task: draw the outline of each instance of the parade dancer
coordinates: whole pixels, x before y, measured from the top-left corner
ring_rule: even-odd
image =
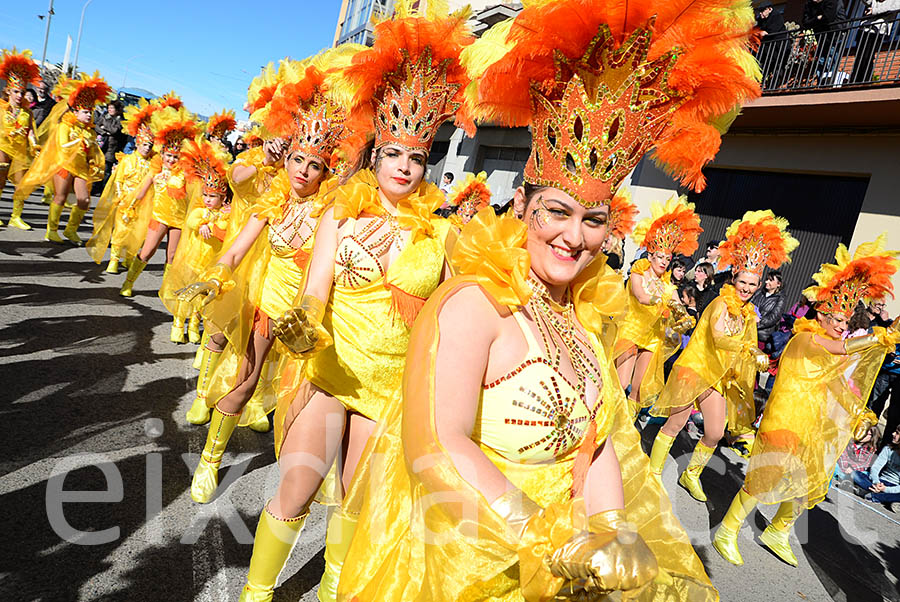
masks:
[[[237,124],[234,110],[223,110],[210,116],[206,125],[206,135],[209,140],[217,144],[227,151],[226,139],[228,134],[236,128]]]
[[[0,194],[9,178],[14,186],[19,184],[24,172],[29,168],[36,154],[36,143],[34,119],[24,100],[24,95],[29,84],[37,84],[41,82],[40,69],[32,59],[29,49],[19,54],[14,47],[11,51],[4,48],[0,57],[0,79],[6,82],[4,90],[5,98],[0,98]],[[8,225],[23,230],[30,230],[31,226],[24,221],[21,216],[24,206],[24,197],[13,200],[12,214]]]
[[[765,268],[776,269],[783,263],[790,261],[790,254],[800,244],[786,231],[787,221],[768,210],[747,212],[741,220],[734,221],[726,231],[726,240],[718,246],[721,253],[719,266],[731,268],[732,280],[723,286],[719,295],[704,311],[686,347],[675,363],[664,389],[651,409],[651,415],[668,417],[655,439],[651,454],[651,471],[660,476],[670,448],[696,405],[703,415],[704,433],[696,445],[688,465],[679,477],[679,483],[699,502],[707,499],[700,482],[700,475],[727,429],[734,438],[752,432],[752,424],[756,418],[754,392],[757,373],[768,368],[768,357],[758,348],[756,311],[750,300],[758,288]]]
[[[874,327],[872,334],[844,339],[848,322],[858,304],[892,294],[891,278],[900,266],[896,251],[885,251],[886,238],[884,234],[872,242],[861,244],[852,256],[843,244],[838,246],[835,264],[824,264],[812,279],[817,283],[803,292],[814,305],[817,313],[815,319],[800,318],[795,322],[794,333],[780,357],[778,376],[762,416],[742,487],[734,499],[714,537],[713,546],[724,558],[736,566],[743,564],[737,541],[739,531],[746,518],[758,503],[779,505],[777,512],[758,539],[786,563],[797,567],[797,559],[789,543],[791,528],[805,509],[810,509],[825,499],[837,461],[853,437],[860,438],[878,419],[865,405],[885,356],[900,340],[897,320],[888,328]]]
[[[466,175],[465,179],[460,179],[451,191],[447,201],[452,211],[449,218],[458,230],[468,223],[476,213],[482,209],[491,206],[491,192],[487,182],[487,175],[484,171],[476,175],[470,173]]]

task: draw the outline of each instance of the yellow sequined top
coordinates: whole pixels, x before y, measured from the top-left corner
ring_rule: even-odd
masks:
[[[897,334],[877,327],[872,330],[883,339],[883,343],[851,355],[833,355],[816,341],[816,337],[830,338],[816,321],[803,318],[796,321],[793,335],[780,357],[778,376],[762,416],[744,481],[744,489],[762,503],[772,504],[797,498],[810,509],[825,498],[837,460],[849,443],[859,419],[867,408],[867,401],[885,355],[900,339]]]
[[[33,116],[29,108],[24,107],[12,108],[6,100],[0,99],[0,150],[10,158],[9,175],[14,176],[28,168],[36,154]]]
[[[579,312],[578,304],[596,305],[606,311],[601,287],[594,280],[605,278],[605,260],[590,265],[572,288],[576,316],[588,332],[600,375],[596,411],[587,410],[574,387],[560,386],[560,394],[578,397],[574,404],[553,402],[555,394],[541,390],[558,372],[538,358],[545,357],[532,339],[521,370],[514,370],[501,384],[485,383],[479,407],[479,427],[471,436],[492,463],[514,484],[545,508],[544,516],[550,540],[520,540],[480,494],[464,478],[438,438],[435,420],[435,367],[441,332],[438,319],[443,305],[461,287],[478,286],[498,305],[516,313],[529,299],[530,260],[525,244],[527,236],[524,224],[514,218],[497,218],[489,207],[465,226],[454,251],[453,262],[460,274],[445,282],[428,300],[414,326],[407,355],[401,404],[392,404],[364,462],[359,465],[354,482],[362,484],[345,498],[344,511],[359,513],[358,526],[342,570],[337,599],[367,602],[422,600],[445,602],[462,600],[523,601],[526,584],[533,599],[552,600],[564,580],[549,577],[542,559],[587,523],[584,499],[580,493],[591,458],[602,443],[612,444],[620,461],[627,516],[654,552],[660,564],[673,578],[672,585],[652,584],[637,600],[713,601],[718,599],[659,482],[651,475],[612,366],[596,336],[603,324],[593,311]],[[555,406],[554,411],[530,413],[518,403]],[[530,328],[519,318],[524,334]],[[530,445],[545,437],[545,443]],[[543,597],[534,597],[536,587]]]
[[[756,417],[753,393],[757,372],[753,358],[748,351],[757,347],[757,318],[752,304],[740,302],[733,285],[724,285],[719,296],[705,309],[686,347],[674,365],[664,389],[652,407],[651,414],[658,416],[668,416],[670,410],[692,404],[708,389],[713,388],[727,400],[727,428],[734,436],[748,431]],[[718,329],[720,323],[724,323],[724,332]]]
[[[183,226],[189,201],[186,189],[186,182],[184,173],[177,164],[171,169],[162,163],[161,157],[157,156],[152,163],[153,182],[147,196],[142,202],[152,201],[152,218],[160,223],[173,228],[181,229]]]

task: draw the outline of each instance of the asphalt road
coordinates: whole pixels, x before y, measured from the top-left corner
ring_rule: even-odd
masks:
[[[30,232],[0,227],[0,407],[4,430],[0,440],[0,508],[4,517],[0,548],[0,599],[6,601],[131,600],[236,601],[246,573],[258,513],[278,482],[271,435],[238,428],[223,463],[221,495],[206,507],[189,500],[190,478],[207,429],[186,424],[183,417],[193,397],[196,373],[190,366],[196,347],[168,341],[170,319],[156,296],[162,274],[162,253],[158,253],[139,280],[132,300],[117,295],[124,275],[108,275],[82,249],[43,242],[46,208],[35,195],[27,203],[24,217],[36,228]],[[740,537],[745,566],[733,567],[718,556],[709,540],[740,484],[744,461],[720,449],[702,479],[710,500],[706,505],[694,501],[678,487],[676,461],[670,460],[663,478],[674,504],[723,600],[788,600],[869,602],[900,599],[900,515],[834,488],[826,501],[799,520],[793,544],[801,565],[797,569],[783,564],[754,539],[775,511],[771,506],[752,516]],[[313,600],[323,565],[325,510],[317,505],[282,577],[275,601]],[[0,216],[6,222],[11,208],[9,186],[0,201]],[[683,433],[674,450],[687,455],[694,443]],[[88,218],[79,233],[86,240],[91,230]],[[657,426],[644,431],[648,447]]]

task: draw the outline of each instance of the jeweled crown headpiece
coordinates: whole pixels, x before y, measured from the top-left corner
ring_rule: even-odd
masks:
[[[822,313],[851,316],[860,301],[867,302],[883,298],[888,295],[893,296],[893,287],[891,279],[900,267],[900,262],[897,258],[900,252],[886,250],[886,233],[882,233],[875,241],[860,244],[852,257],[845,245],[840,244],[835,252],[836,264],[823,264],[820,269],[812,278],[817,284],[804,290],[804,294],[811,302],[818,303],[817,310]]]
[[[705,185],[701,169],[719,150],[722,117],[759,93],[758,68],[748,49],[755,20],[749,0],[713,0],[701,3],[694,0],[633,0],[623,3],[600,0],[546,0],[528,3],[513,20],[494,27],[466,52],[463,59],[475,83],[466,94],[478,118],[508,126],[531,126],[532,150],[524,172],[525,182],[561,189],[587,207],[608,204],[614,192],[647,151],[655,148],[656,159],[685,184],[699,191]]]
[[[182,144],[184,140],[193,138],[202,131],[192,114],[183,107],[177,109],[170,107],[165,107],[155,112],[151,119],[151,127],[154,133],[154,139],[161,152],[168,152],[177,153],[181,152]]]
[[[152,144],[154,140],[154,135],[151,126],[151,121],[153,114],[160,108],[154,103],[149,103],[145,99],[140,98],[137,105],[130,105],[125,108],[123,116],[123,124],[125,132],[130,136],[135,137],[135,145],[139,146],[144,143],[148,142]]]
[[[490,205],[492,195],[488,185],[486,172],[481,172],[476,175],[469,173],[465,179],[456,184],[448,197],[448,203],[456,208],[456,213],[462,220],[464,224],[469,222],[478,211]]]
[[[236,128],[237,124],[234,110],[224,110],[209,117],[206,127],[206,131],[209,136],[219,138],[224,138],[230,132]]]
[[[649,253],[663,251],[672,254],[692,255],[697,248],[699,236],[702,232],[699,216],[694,212],[694,204],[687,202],[685,196],[679,197],[676,193],[663,205],[657,202],[651,203],[651,216],[638,222],[632,234],[632,238],[639,247],[646,248]]]
[[[397,4],[395,16],[374,25],[374,46],[355,54],[352,65],[343,71],[342,83],[354,91],[348,122],[351,130],[359,136],[367,136],[374,126],[376,148],[391,144],[428,153],[440,125],[453,116],[457,125],[474,135],[474,124],[467,108],[463,104],[464,88],[470,81],[459,59],[462,49],[474,40],[467,28],[466,22],[471,12],[468,7],[450,15],[446,14],[446,3],[429,2],[425,10],[419,9],[416,0],[402,0]]]
[[[719,245],[720,256],[719,267],[731,266],[734,273],[743,271],[762,276],[765,267],[775,269],[786,262],[790,262],[790,254],[799,246],[799,242],[786,230],[788,224],[787,219],[776,217],[771,210],[746,212],[742,218],[733,222],[726,231],[726,240]]]
[[[219,194],[223,196],[227,195],[229,186],[227,172],[230,155],[219,145],[199,137],[188,141],[184,144],[181,152],[180,163],[188,182],[199,182],[203,193]]]
[[[83,74],[77,79],[61,78],[54,90],[54,95],[65,99],[69,107],[74,110],[83,109],[93,110],[96,104],[106,102],[112,94],[112,89],[97,71],[91,76]]]
[[[15,47],[11,50],[3,49],[0,58],[0,80],[6,80],[6,90],[26,90],[29,83],[36,85],[41,82],[40,70],[38,66],[32,59],[30,50],[25,50],[19,53]]]

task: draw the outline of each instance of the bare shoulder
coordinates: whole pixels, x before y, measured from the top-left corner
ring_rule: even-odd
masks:
[[[443,332],[451,332],[461,336],[476,336],[480,338],[486,335],[492,337],[496,332],[501,320],[500,309],[485,290],[476,283],[455,283],[452,279],[442,286],[450,286],[453,290],[447,292],[438,311],[439,321]]]

